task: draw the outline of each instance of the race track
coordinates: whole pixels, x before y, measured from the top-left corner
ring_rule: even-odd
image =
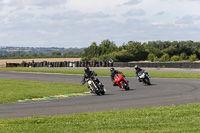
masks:
[[[165,79],[153,78],[151,79],[152,85],[148,86],[138,82],[136,78],[127,78],[130,82],[130,91],[125,91],[113,86],[110,80],[110,77],[98,77],[105,86],[107,90],[106,94],[103,96],[97,96],[92,94],[81,96],[65,98],[47,100],[16,103],[0,104],[0,118],[13,118],[35,116],[69,114],[76,113],[80,113],[100,111],[116,110],[127,109],[134,109],[139,108],[159,106],[178,105],[192,103],[200,103],[200,79]],[[25,80],[40,81],[55,82],[70,83],[78,83],[82,80],[82,76],[69,75],[59,74],[44,74],[38,73],[4,72],[0,72],[0,78],[9,79]]]

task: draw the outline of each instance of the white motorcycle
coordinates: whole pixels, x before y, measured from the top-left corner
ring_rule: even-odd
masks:
[[[141,72],[138,72],[139,80],[143,82],[144,84],[151,85],[150,78],[150,77],[147,72],[143,71],[139,71]]]

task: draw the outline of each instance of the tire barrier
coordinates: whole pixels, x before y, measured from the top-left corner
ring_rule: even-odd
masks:
[[[92,67],[113,67],[113,63],[115,62],[111,61],[106,61],[108,60],[100,61],[90,61],[92,62],[84,61],[79,61],[71,62],[67,61],[61,62],[49,62],[45,61],[41,62],[34,62],[34,59],[32,62],[27,62],[29,63],[24,62],[22,63],[6,63],[6,67],[87,67],[85,66]]]
[[[41,62],[37,62],[31,61],[33,62],[24,63],[24,62],[20,64],[21,63],[6,63],[6,67],[87,67],[85,66],[92,67],[133,67],[136,65],[140,66],[141,67],[158,68],[200,68],[200,63],[196,62],[153,62],[155,63],[147,62],[116,62],[105,60],[103,61],[90,61],[92,62],[84,61],[79,61],[71,62],[67,61],[61,62],[49,62],[45,61]]]
[[[131,62],[127,63],[126,61],[126,63],[122,62],[121,63],[119,62],[115,62],[114,65],[115,67],[119,66],[117,67],[121,66],[121,67],[125,66],[130,67],[135,67],[133,66],[137,65],[141,67],[156,68],[200,68],[200,63],[198,62],[158,62],[154,63],[148,62]]]

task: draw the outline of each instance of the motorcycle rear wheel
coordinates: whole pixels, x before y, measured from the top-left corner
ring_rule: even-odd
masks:
[[[103,90],[99,92],[102,94],[100,95],[105,95],[105,91]]]
[[[129,85],[128,87],[125,87],[125,90],[130,90],[130,89]]]
[[[98,96],[102,94],[101,93],[100,91],[95,91],[95,92]]]

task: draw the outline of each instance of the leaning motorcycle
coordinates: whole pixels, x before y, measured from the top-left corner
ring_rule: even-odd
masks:
[[[88,78],[86,81],[88,85],[90,88],[90,89],[94,94],[99,95],[104,95],[106,90],[104,87],[104,85],[96,78]]]
[[[115,74],[114,79],[116,84],[122,89],[129,90],[130,88],[128,83],[126,79],[120,74]]]
[[[138,72],[139,80],[143,82],[143,83],[147,85],[151,85],[150,80],[150,78],[147,72],[143,71],[139,71],[141,72]]]

